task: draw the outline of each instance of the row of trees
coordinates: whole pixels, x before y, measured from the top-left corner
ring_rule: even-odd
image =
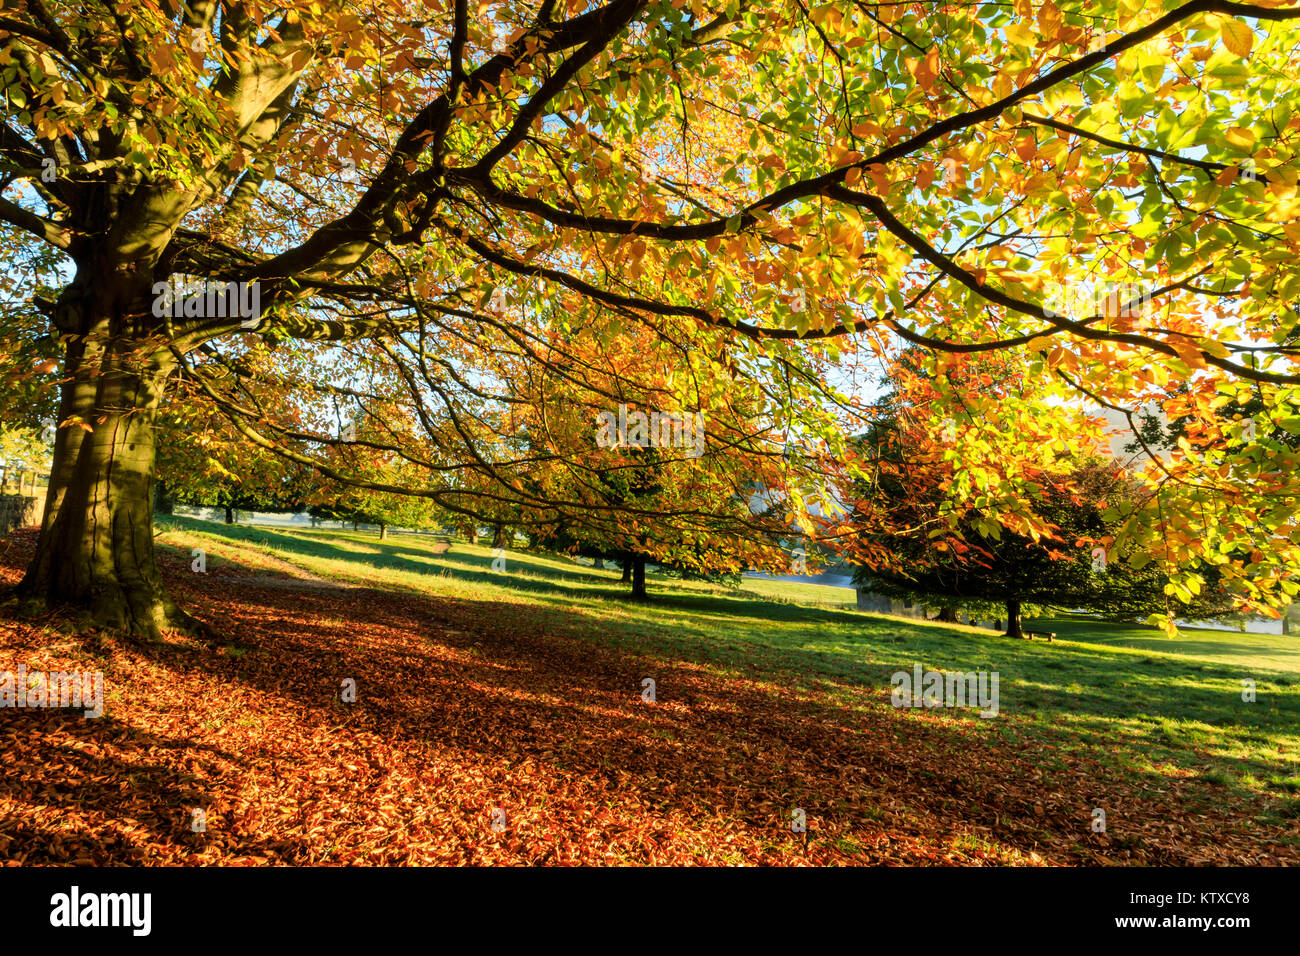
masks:
[[[934,421],[926,401],[937,382],[926,377],[921,349],[905,351],[890,372],[871,427],[855,439],[855,452],[878,465],[871,481],[858,480],[849,490],[851,532],[827,556],[873,553],[881,557],[856,569],[855,580],[862,588],[943,609],[943,617],[952,621],[955,608],[1003,605],[1009,635],[1021,635],[1022,608],[1090,609],[1112,617],[1143,619],[1176,609],[1181,616],[1201,619],[1231,612],[1234,603],[1213,565],[1201,564],[1190,585],[1178,585],[1142,552],[1126,548],[1122,524],[1148,504],[1150,495],[1119,462],[1105,457],[1072,458],[1040,480],[1032,510],[1046,525],[1032,532],[1008,529],[996,507],[962,507],[944,491],[953,469],[927,467],[926,448],[956,444],[957,430]],[[461,520],[425,499],[358,488],[320,478],[313,469],[265,453],[250,460],[247,449],[232,441],[219,441],[220,418],[201,424],[193,418],[168,420],[160,447],[158,484],[167,496],[192,504],[240,510],[308,510],[315,517],[379,525],[381,537],[388,526],[421,527],[458,525],[472,542],[478,538],[479,522]],[[531,530],[529,545],[619,564],[635,598],[646,599],[645,567],[652,561],[667,573],[722,578],[749,568],[753,552],[687,543],[669,523],[638,535],[602,536],[576,522],[560,522]],[[620,466],[602,473],[601,486],[606,503],[651,514],[671,510],[673,489],[661,450],[634,448]],[[1176,444],[1187,422],[1170,423],[1159,430],[1147,419],[1136,436],[1145,448],[1165,453]],[[509,547],[516,523],[529,524],[525,509],[517,505],[493,511],[493,547]],[[976,375],[1007,387],[1018,375],[1010,366],[982,361],[947,377]],[[730,505],[752,514],[761,489],[751,484],[748,497],[731,494]],[[798,528],[767,528],[768,546],[785,547]],[[514,438],[524,448],[530,441],[525,427]],[[350,437],[365,442],[365,428]]]
[[[598,471],[599,502],[627,516],[627,523],[619,528],[573,518],[538,520],[538,509],[514,502],[499,502],[468,515],[443,507],[428,498],[368,488],[322,476],[315,468],[240,444],[220,417],[201,417],[201,403],[167,409],[160,422],[154,501],[223,508],[229,523],[235,511],[308,511],[313,517],[378,525],[382,537],[388,527],[452,527],[476,544],[483,524],[492,529],[491,547],[511,547],[515,528],[523,525],[529,545],[619,564],[635,598],[646,599],[646,567],[653,563],[666,573],[718,578],[737,575],[755,561],[774,566],[782,530],[769,515],[755,514],[750,506],[754,484],[689,468],[680,454],[653,447],[628,447],[607,458]],[[689,539],[668,516],[688,505],[730,513],[737,522],[750,521],[750,531],[727,540]],[[538,467],[521,478],[521,490],[538,502],[558,493],[576,494],[554,470]],[[350,423],[349,440],[335,452],[336,458],[356,468],[354,445],[367,450],[374,441],[377,425]],[[510,439],[526,455],[533,442],[524,425]],[[595,443],[595,430],[575,422],[578,433],[567,439]]]

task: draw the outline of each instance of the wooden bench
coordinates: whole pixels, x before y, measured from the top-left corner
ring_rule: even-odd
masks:
[[[1031,640],[1036,637],[1045,637],[1049,643],[1052,642],[1055,636],[1055,632],[1038,631],[1028,630],[1022,630],[1022,632],[1026,638]]]

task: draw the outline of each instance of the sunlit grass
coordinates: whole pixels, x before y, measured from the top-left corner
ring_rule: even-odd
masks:
[[[220,525],[191,519],[159,518],[160,543],[188,555],[189,547],[209,548],[209,569],[228,559],[254,567],[268,554],[308,573],[347,584],[407,590],[460,601],[527,606],[547,615],[546,627],[629,651],[697,662],[729,676],[780,681],[858,709],[888,705],[891,674],[916,665],[943,671],[997,671],[1000,676],[1000,718],[983,721],[973,710],[944,712],[942,719],[966,721],[980,734],[1000,734],[1050,742],[1062,752],[1085,750],[1094,758],[1152,777],[1184,776],[1204,786],[1207,799],[1222,799],[1233,790],[1270,794],[1287,814],[1300,779],[1300,643],[1295,638],[1203,630],[1172,640],[1151,629],[1070,617],[1037,624],[1058,634],[1055,643],[1011,639],[987,630],[857,612],[850,590],[749,578],[736,588],[649,573],[650,604],[632,602],[618,572],[561,555],[507,551],[505,574],[492,570],[493,549],[457,540],[448,553],[437,553],[443,539],[403,533],[381,541],[374,533]],[[1254,680],[1256,701],[1242,700],[1243,679]]]

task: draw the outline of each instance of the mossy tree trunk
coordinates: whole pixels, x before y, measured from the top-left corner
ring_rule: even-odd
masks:
[[[64,355],[65,380],[60,397],[60,420],[37,551],[20,586],[20,595],[52,607],[68,604],[89,612],[94,624],[156,639],[163,628],[202,628],[165,596],[155,558],[152,525],[156,416],[168,377],[175,368],[175,357],[145,323],[152,319],[147,278],[120,273],[88,283],[73,281],[55,306],[55,324],[72,334]]]

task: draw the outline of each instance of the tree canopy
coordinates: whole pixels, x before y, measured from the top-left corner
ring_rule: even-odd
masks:
[[[1148,456],[1135,476],[1154,492],[1117,532],[1119,552],[1181,575],[1205,561],[1252,607],[1285,605],[1296,589],[1296,447],[1278,437],[1300,433],[1297,321],[1300,227],[1294,78],[1300,8],[1281,2],[898,3],[647,0],[428,3],[6,0],[0,11],[0,78],[7,106],[0,142],[6,335],[25,343],[17,361],[56,352],[59,366],[10,367],[8,381],[59,383],[58,436],[41,542],[23,588],[36,598],[86,604],[103,620],[147,631],[186,621],[161,591],[151,555],[148,503],[159,417],[170,402],[199,403],[223,416],[247,445],[377,493],[417,495],[452,513],[489,517],[510,508],[520,526],[582,525],[590,535],[676,544],[648,531],[669,522],[684,540],[773,540],[795,528],[833,542],[851,540],[833,490],[880,467],[848,439],[876,414],[863,374],[911,345],[926,352],[923,406],[957,436],[927,458],[949,495],[1020,531],[1044,533],[1034,493],[1101,430],[1088,408],[1133,415],[1153,405],[1188,424],[1173,452]],[[646,508],[605,492],[621,453],[596,442],[597,416],[623,407],[704,415],[703,455],[677,447],[660,456],[679,490]],[[704,506],[748,499],[761,488],[763,510]],[[986,360],[1016,369],[1006,380],[977,371]],[[1253,426],[1223,410],[1259,408]],[[223,299],[183,283],[221,284]]]

